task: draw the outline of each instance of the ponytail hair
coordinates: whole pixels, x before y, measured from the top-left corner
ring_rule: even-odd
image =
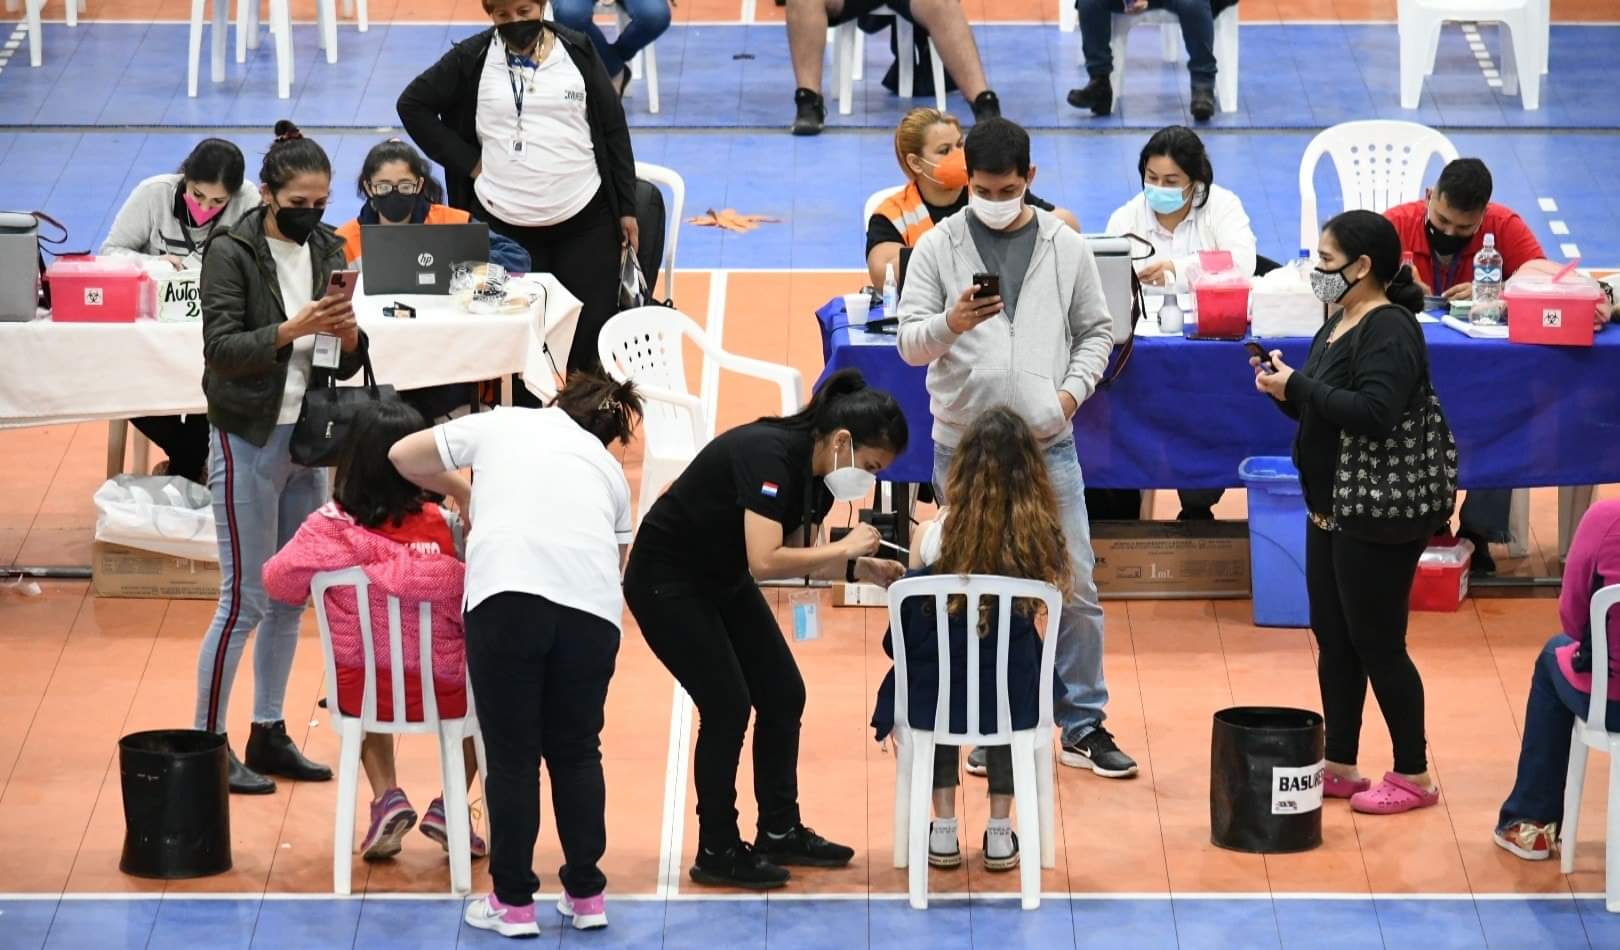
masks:
[[[596,372],[574,371],[569,377],[553,403],[571,417],[577,425],[598,438],[606,446],[615,441],[625,445],[630,441],[643,413],[643,401],[632,381],[617,382]]]
[[[787,417],[768,417],[763,420],[810,433],[814,437],[819,438],[842,429],[849,430],[855,445],[879,448],[899,454],[905,450],[909,437],[907,422],[897,401],[889,393],[869,387],[858,369],[844,369],[826,378],[815,392],[810,402],[799,412]]]
[[[1367,210],[1354,210],[1341,213],[1328,221],[1323,230],[1333,236],[1335,242],[1350,262],[1365,255],[1371,263],[1371,276],[1382,287],[1388,300],[1415,314],[1422,312],[1424,295],[1415,283],[1411,268],[1402,264],[1402,248],[1399,235],[1392,223],[1381,214]]]

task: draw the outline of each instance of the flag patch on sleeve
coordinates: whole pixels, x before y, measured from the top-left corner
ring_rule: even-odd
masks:
[[[762,483],[760,491],[765,497],[776,498],[779,491],[779,484],[767,481]]]

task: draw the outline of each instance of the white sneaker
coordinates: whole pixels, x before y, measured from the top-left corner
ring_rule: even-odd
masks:
[[[492,893],[482,898],[469,902],[464,913],[464,920],[469,926],[494,932],[507,937],[537,937],[540,933],[533,904],[515,908],[504,904]]]
[[[983,841],[983,859],[985,868],[990,871],[1008,871],[1019,865],[1019,849],[1017,837],[1010,827],[1005,825],[993,825],[986,830]]]
[[[606,927],[608,923],[605,907],[605,895],[600,893],[590,898],[574,898],[565,891],[560,895],[556,908],[559,914],[572,920],[572,926],[577,930],[588,930]]]
[[[933,867],[954,868],[963,863],[957,833],[957,819],[952,819],[936,819],[931,822],[929,840],[928,861]]]

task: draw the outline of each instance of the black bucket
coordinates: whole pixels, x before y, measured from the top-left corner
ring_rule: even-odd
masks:
[[[131,734],[119,740],[119,757],[126,831],[119,867],[124,873],[140,877],[166,879],[192,878],[222,873],[232,867],[226,737],[215,733],[191,730],[156,730]]]
[[[1322,843],[1321,807],[1325,733],[1321,715],[1307,710],[1275,707],[1233,707],[1214,714],[1211,745],[1210,807],[1212,843],[1222,848],[1251,853],[1290,853],[1311,850]]]

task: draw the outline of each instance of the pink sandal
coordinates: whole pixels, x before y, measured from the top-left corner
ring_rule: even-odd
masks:
[[[1334,774],[1328,771],[1324,771],[1323,796],[1327,798],[1348,799],[1358,793],[1368,790],[1371,786],[1370,780],[1365,777],[1352,780]]]
[[[1437,804],[1440,796],[1438,788],[1427,790],[1392,772],[1386,774],[1381,782],[1376,786],[1351,796],[1350,803],[1353,810],[1361,813],[1386,815],[1401,813]]]

